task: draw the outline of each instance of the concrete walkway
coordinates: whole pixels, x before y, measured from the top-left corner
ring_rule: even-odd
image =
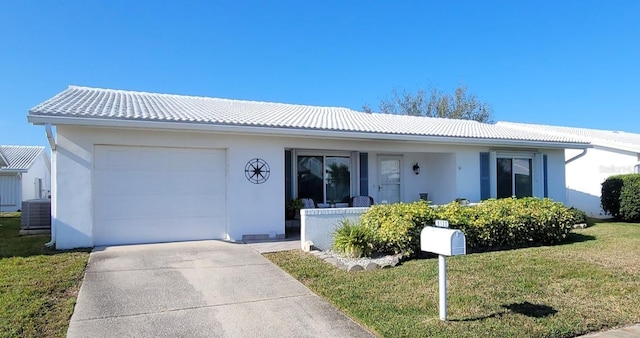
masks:
[[[91,253],[86,273],[68,331],[68,337],[292,337],[373,337],[370,333],[267,260],[249,245],[217,241],[203,241],[97,248]],[[294,245],[286,242],[285,247]]]
[[[640,337],[640,324],[634,325],[618,329],[601,332],[593,333],[588,334],[580,337],[587,338],[635,338]]]

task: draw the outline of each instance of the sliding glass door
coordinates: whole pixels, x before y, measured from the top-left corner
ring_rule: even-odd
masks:
[[[532,196],[533,190],[532,167],[532,159],[524,158],[497,158],[497,198],[504,198],[514,196],[518,198]]]
[[[351,196],[351,160],[349,156],[297,156],[297,192],[298,198],[311,198],[317,203],[348,203]]]

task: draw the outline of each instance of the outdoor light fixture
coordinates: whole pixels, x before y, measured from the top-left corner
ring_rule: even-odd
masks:
[[[420,172],[420,167],[418,163],[417,162],[412,166],[414,167],[412,167],[415,174],[418,175]]]

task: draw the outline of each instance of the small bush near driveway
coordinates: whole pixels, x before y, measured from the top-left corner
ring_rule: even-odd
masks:
[[[6,218],[4,213],[0,218],[0,337],[65,337],[66,333],[84,271],[89,255],[87,251],[65,252],[58,252],[44,248],[44,244],[50,240],[50,236],[18,236],[20,221],[19,215],[11,215]]]

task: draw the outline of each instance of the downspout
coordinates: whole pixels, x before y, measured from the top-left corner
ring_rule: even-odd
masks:
[[[52,169],[51,178],[52,212],[55,213],[55,207],[53,204],[54,200],[56,200],[56,197],[53,192],[53,189],[57,189],[54,182],[58,182],[55,178],[56,166],[56,160],[55,162],[56,154],[55,155],[56,146],[55,139],[52,131],[51,124],[47,123],[45,126],[45,130],[47,139],[48,139],[51,150],[51,171]],[[47,248],[54,247],[56,242],[56,220],[52,214],[51,231],[51,240],[44,244]]]
[[[587,148],[584,148],[582,152],[579,154],[573,157],[568,160],[565,161],[565,165],[571,163],[571,162],[580,158],[587,154]]]
[[[46,136],[49,142],[50,147],[52,151],[53,152],[56,148],[55,140],[53,134],[51,126],[51,124],[47,123],[46,125],[45,123],[45,128]]]

